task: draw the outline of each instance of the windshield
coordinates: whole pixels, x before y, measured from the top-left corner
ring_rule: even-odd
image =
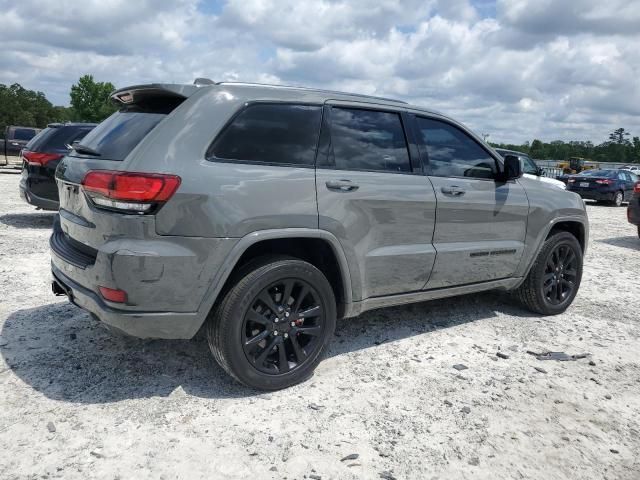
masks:
[[[123,160],[161,120],[167,116],[163,113],[151,113],[119,111],[113,114],[91,131],[77,146],[80,154],[92,152],[101,159],[114,160]]]
[[[617,175],[615,170],[590,170],[588,171],[584,171],[579,175],[583,176],[602,177],[611,178]]]

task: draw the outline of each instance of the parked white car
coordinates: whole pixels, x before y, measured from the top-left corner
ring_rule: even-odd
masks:
[[[494,150],[503,157],[506,155],[513,155],[519,157],[523,165],[523,176],[533,179],[536,179],[542,182],[550,184],[558,188],[565,189],[566,191],[566,186],[564,182],[545,176],[543,171],[527,154],[520,152],[497,148]]]
[[[623,167],[622,166],[621,170],[626,170],[631,172],[637,175],[640,175],[640,166],[632,165],[628,165]]]

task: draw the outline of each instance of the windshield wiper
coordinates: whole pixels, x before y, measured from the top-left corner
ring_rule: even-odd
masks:
[[[96,156],[101,156],[101,154],[95,150],[89,147],[80,144],[76,144],[71,147],[78,153],[85,154]]]

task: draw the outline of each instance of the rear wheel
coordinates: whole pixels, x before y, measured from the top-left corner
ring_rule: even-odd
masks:
[[[514,293],[523,305],[534,312],[546,315],[553,315],[562,313],[570,306],[577,293],[581,281],[583,262],[582,248],[576,238],[568,232],[558,232],[546,240],[527,277],[523,283]]]
[[[227,293],[207,325],[207,335],[211,351],[219,364],[231,375],[245,385],[262,390],[276,390],[293,385],[308,378],[319,362],[333,334],[336,318],[336,307],[333,291],[325,276],[313,265],[297,259],[272,257],[254,263],[241,273],[237,282]]]
[[[614,206],[618,207],[622,206],[623,201],[624,199],[624,195],[622,191],[617,191],[614,195],[612,202]]]

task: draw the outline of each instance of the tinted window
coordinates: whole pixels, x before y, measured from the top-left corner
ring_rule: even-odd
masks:
[[[44,152],[58,150],[67,150],[67,145],[71,145],[75,141],[82,139],[94,127],[90,126],[60,126],[62,127],[46,128],[28,143],[26,149],[33,151],[40,151]]]
[[[427,150],[430,168],[432,176],[457,177],[494,178],[496,171],[495,160],[471,137],[459,129],[447,123],[437,120],[417,117],[417,122],[419,139]]]
[[[401,120],[399,114],[394,113],[343,108],[332,108],[331,115],[331,142],[333,150],[332,156],[336,168],[351,170],[365,170],[399,172],[411,172],[409,156]]]
[[[228,127],[223,131],[214,144],[212,150],[215,157],[222,159],[280,164],[314,165],[315,155],[320,126],[322,107],[285,104],[255,104],[248,107],[238,115]]]
[[[99,158],[113,160],[123,160],[139,143],[166,115],[162,113],[152,113],[129,111],[120,111],[113,114],[96,127],[81,141],[80,145],[99,153]]]
[[[36,130],[32,129],[16,128],[14,132],[14,134],[13,138],[16,140],[23,140],[27,141],[32,139],[36,134]]]

